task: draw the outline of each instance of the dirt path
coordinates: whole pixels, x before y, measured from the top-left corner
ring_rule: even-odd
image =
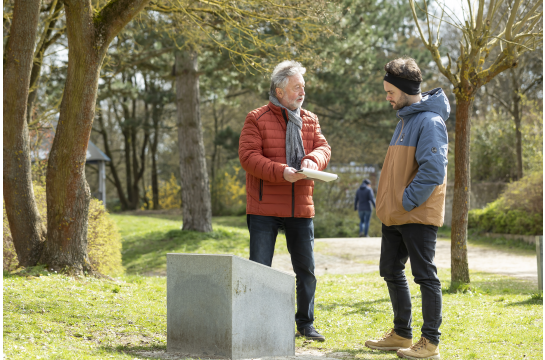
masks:
[[[336,238],[332,239],[317,239],[315,255],[316,275],[331,274],[351,274],[378,271],[378,267],[380,256],[381,238]],[[472,270],[519,277],[537,282],[537,263],[536,256],[530,256],[516,255],[503,251],[468,245],[468,256],[469,266]],[[435,263],[439,268],[450,268],[450,240],[440,239],[437,243]],[[272,267],[293,273],[289,254],[275,255]]]

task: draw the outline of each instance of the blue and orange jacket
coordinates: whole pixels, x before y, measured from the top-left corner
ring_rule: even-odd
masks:
[[[446,96],[441,88],[437,88],[422,94],[422,101],[400,109],[397,113],[399,121],[389,146],[380,177],[376,201],[376,212],[380,220],[387,226],[408,224],[413,223],[442,226],[444,221],[445,205],[448,141],[447,129],[445,123],[450,113],[450,106]]]

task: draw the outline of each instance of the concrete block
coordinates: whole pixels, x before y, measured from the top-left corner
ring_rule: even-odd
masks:
[[[293,275],[232,255],[209,255],[168,253],[167,258],[167,352],[182,352],[201,357],[221,356],[233,359],[253,358],[268,356],[295,356],[294,324],[295,302],[295,280]]]

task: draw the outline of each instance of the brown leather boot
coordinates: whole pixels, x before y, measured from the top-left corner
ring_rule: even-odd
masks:
[[[412,339],[404,338],[396,334],[393,328],[385,334],[382,339],[378,340],[369,340],[365,342],[365,346],[369,348],[377,350],[390,351],[394,351],[399,349],[411,347],[412,343]]]
[[[398,350],[397,353],[398,357],[403,358],[417,360],[426,359],[435,360],[439,360],[440,356],[439,351],[437,346],[429,342],[430,341],[422,336],[418,342],[414,344],[409,348],[403,348]]]

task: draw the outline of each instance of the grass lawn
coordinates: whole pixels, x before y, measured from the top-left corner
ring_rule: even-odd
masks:
[[[536,247],[535,244],[531,244],[521,241],[502,238],[491,238],[480,235],[478,231],[474,229],[468,229],[468,243],[471,245],[475,245],[481,247],[506,251],[514,254],[525,255],[535,255],[536,251]],[[444,226],[438,229],[438,237],[444,238],[450,240],[451,236],[451,227]]]
[[[181,232],[179,219],[162,216],[113,215],[124,238],[123,261],[128,273],[115,281],[51,274],[38,267],[21,274],[3,274],[3,334],[5,359],[150,359],[136,353],[140,350],[166,350],[166,278],[140,275],[158,273],[164,269],[166,252],[219,253],[232,253],[246,257],[248,252],[248,235],[243,217],[214,219],[214,233],[205,235],[191,232]],[[441,351],[442,359],[543,359],[543,300],[541,294],[535,294],[535,284],[503,276],[471,272],[472,288],[455,293],[448,292],[450,273],[442,270],[438,273],[444,285],[444,303]],[[365,348],[363,344],[368,338],[375,338],[390,328],[392,315],[386,286],[377,273],[352,275],[328,275],[319,277],[316,298],[315,325],[328,337],[325,343],[296,340],[297,347],[318,349],[324,352],[346,352],[350,358],[373,359],[397,359],[396,353],[383,353]],[[414,336],[418,339],[422,318],[419,309],[421,304],[419,288],[412,282]],[[285,252],[285,240],[282,235],[278,238],[277,251]]]
[[[249,258],[249,237],[245,217],[225,217],[213,218],[213,233],[201,233],[193,231],[180,231],[182,223],[180,215],[159,215],[151,216],[117,215],[111,216],[116,222],[123,238],[123,247],[122,252],[123,264],[129,274],[158,275],[165,275],[166,269],[166,254],[173,252],[181,253],[218,254],[234,254],[245,258]],[[287,253],[286,241],[284,234],[279,234],[275,254]]]

